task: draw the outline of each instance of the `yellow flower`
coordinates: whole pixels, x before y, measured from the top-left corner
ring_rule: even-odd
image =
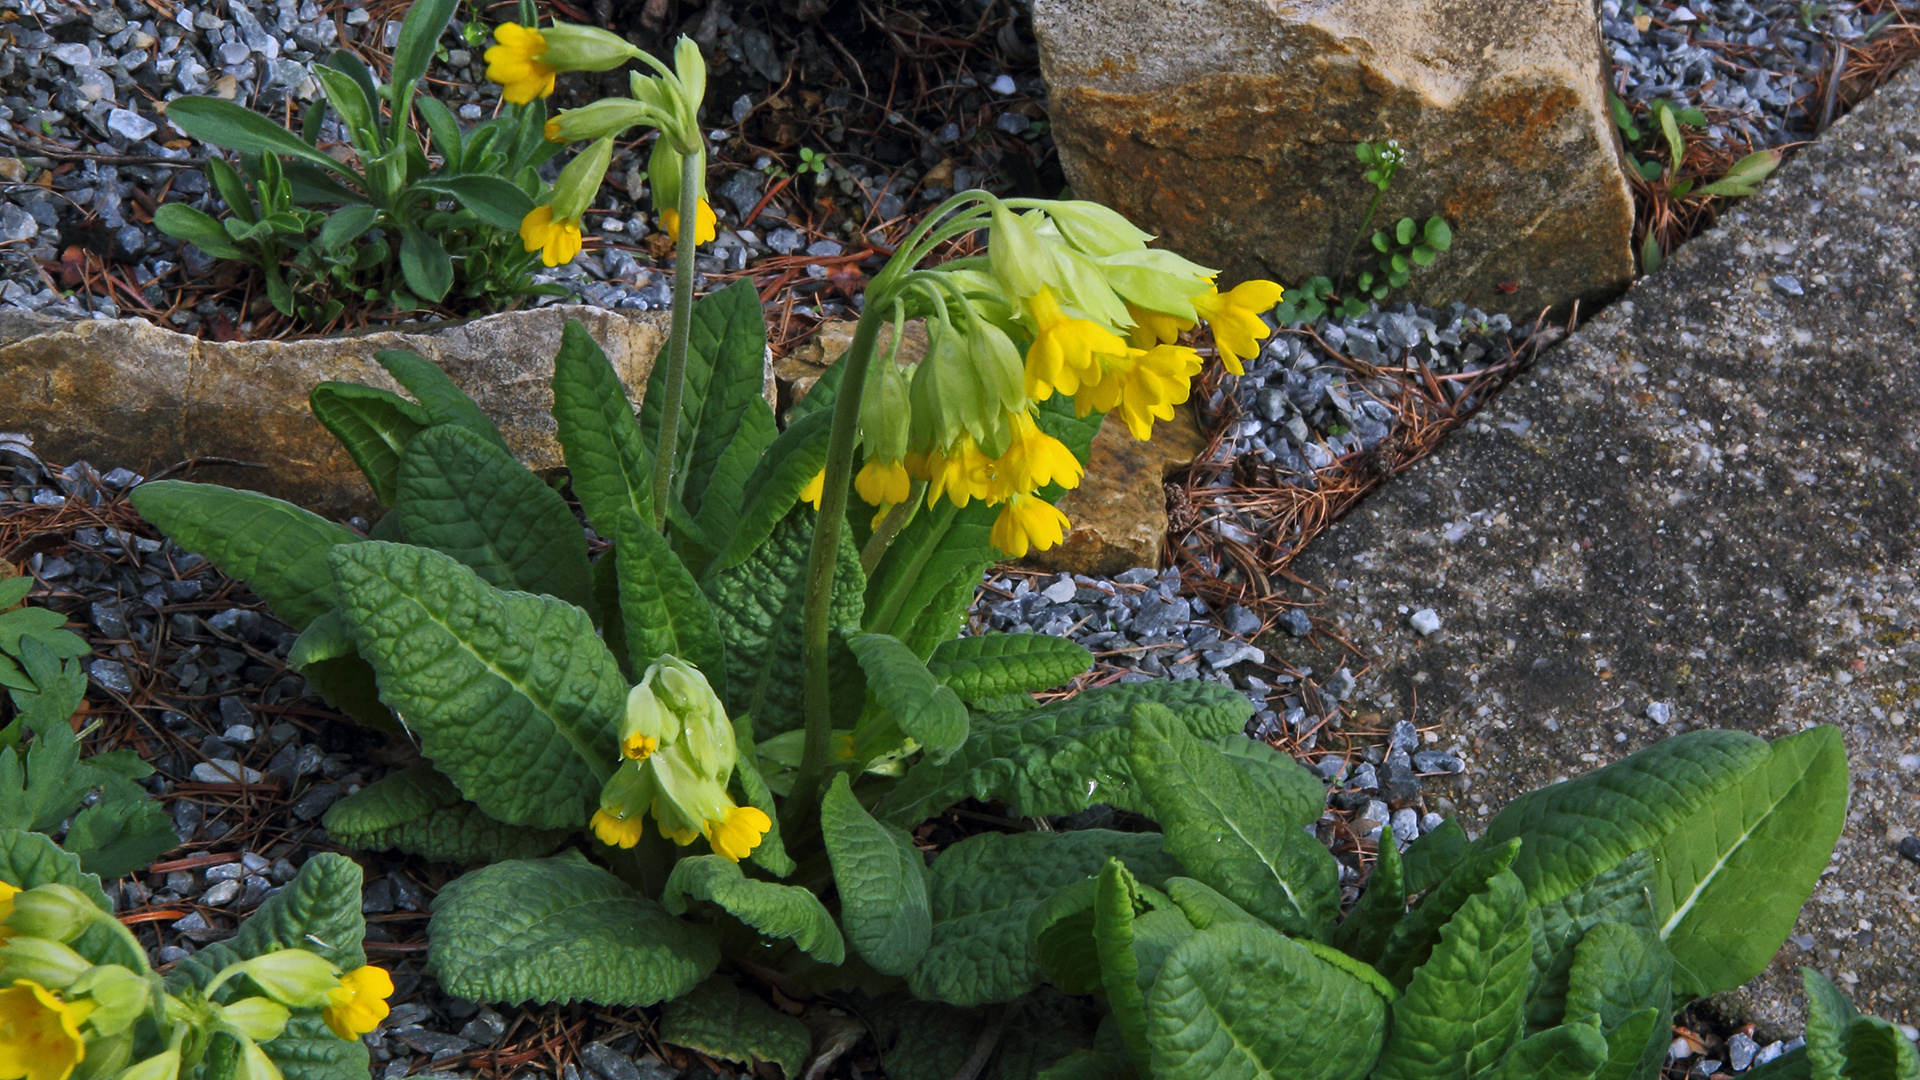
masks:
[[[622,744],[623,755],[628,758],[644,761],[659,749],[659,739],[642,733],[635,733],[627,737]]]
[[[695,238],[696,245],[708,243],[716,239],[717,219],[707,198],[700,198],[697,203]],[[678,241],[679,233],[679,215],[677,209],[667,208],[660,211],[661,225],[663,232]]]
[[[1130,343],[1137,349],[1150,349],[1157,344],[1176,344],[1180,334],[1194,325],[1191,321],[1161,312],[1144,309],[1129,303],[1127,308],[1135,323],[1129,330]]]
[[[903,503],[911,496],[911,479],[903,461],[883,462],[868,458],[855,478],[854,487],[862,499],[870,505],[883,505]]]
[[[824,467],[802,489],[799,496],[800,500],[811,504],[815,510],[819,510],[824,493]]]
[[[328,994],[328,1004],[322,1009],[322,1019],[340,1039],[352,1041],[376,1029],[390,1012],[386,999],[394,993],[394,985],[388,973],[378,966],[364,965],[340,977],[341,986]]]
[[[1034,495],[1015,494],[1006,501],[991,531],[991,543],[1009,558],[1025,557],[1030,547],[1045,551],[1060,543],[1070,523],[1069,519],[1051,503]]]
[[[527,252],[541,251],[543,265],[551,267],[567,263],[579,254],[582,246],[579,218],[567,218],[555,219],[552,206],[538,206],[525,217],[519,230],[524,248]]]
[[[543,127],[543,134],[546,141],[557,143],[564,143],[568,141],[562,136],[560,119],[556,117],[547,119]]]
[[[591,821],[592,832],[609,847],[631,848],[637,844],[644,832],[644,818],[638,813],[626,817],[618,816],[602,809],[596,811]]]
[[[1036,333],[1026,355],[1025,386],[1027,396],[1036,401],[1043,401],[1057,391],[1070,395],[1077,391],[1083,378],[1097,373],[1097,354],[1125,355],[1127,346],[1124,340],[1090,320],[1069,317],[1065,314],[1051,288],[1044,287],[1025,302]]]
[[[1010,416],[1012,435],[1006,450],[993,462],[990,498],[997,502],[1012,495],[1030,493],[1054,482],[1065,488],[1077,488],[1084,470],[1072,452],[1056,438],[1040,431],[1031,414],[1023,411]]]
[[[1157,345],[1145,350],[1134,350],[1123,362],[1103,357],[1101,381],[1084,387],[1075,397],[1076,411],[1083,416],[1090,412],[1119,410],[1134,437],[1142,442],[1150,439],[1154,420],[1170,421],[1174,415],[1173,406],[1189,399],[1192,378],[1199,373],[1204,363],[1194,349],[1173,345]]]
[[[991,494],[991,462],[968,434],[963,434],[944,451],[936,447],[922,455],[910,454],[907,461],[908,468],[928,481],[927,501],[929,508],[944,494],[956,507],[963,508],[973,499],[988,499]]]
[[[486,75],[489,80],[502,85],[504,98],[512,104],[524,105],[552,94],[555,88],[556,69],[540,59],[548,51],[548,43],[540,31],[505,22],[495,28],[496,45],[487,49],[482,56],[487,65]]]
[[[1226,369],[1236,375],[1244,374],[1243,360],[1258,356],[1260,340],[1270,336],[1271,330],[1259,316],[1281,302],[1284,290],[1271,280],[1246,281],[1224,295],[1214,289],[1192,298],[1194,307],[1213,332],[1217,353]]]
[[[771,819],[763,811],[751,806],[735,806],[730,809],[723,820],[707,820],[704,831],[714,852],[731,861],[737,863],[749,855],[772,826]]]
[[[5,925],[6,921],[13,913],[13,898],[23,890],[5,881],[0,881],[0,941],[12,936],[16,933]]]
[[[22,979],[0,992],[0,1080],[65,1080],[85,1057],[86,1047],[78,1029],[94,1009],[90,1001],[66,1002],[35,982]]]

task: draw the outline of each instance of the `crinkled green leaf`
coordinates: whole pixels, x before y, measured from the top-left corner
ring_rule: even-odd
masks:
[[[308,858],[293,881],[266,901],[242,922],[239,932],[232,938],[205,946],[179,963],[168,977],[169,985],[204,988],[220,970],[233,963],[283,949],[299,948],[314,952],[344,972],[366,964],[362,943],[366,927],[360,904],[363,879],[360,867],[344,855],[320,852]],[[247,995],[236,986],[221,991],[226,1001]]]
[[[1854,1020],[1848,1029],[1847,1060],[1842,1080],[1915,1080],[1920,1077],[1920,1052],[1916,1052],[1916,1045],[1895,1025],[1878,1017],[1862,1016]]]
[[[287,664],[306,678],[312,689],[331,705],[345,713],[357,723],[396,734],[402,731],[399,721],[380,699],[374,670],[359,654],[350,629],[337,610],[321,615],[302,631],[289,652]]]
[[[1418,896],[1439,883],[1466,856],[1470,843],[1456,818],[1446,818],[1438,829],[1423,833],[1410,844],[1402,856],[1405,890],[1409,896]]]
[[[738,752],[734,780],[740,791],[742,803],[759,809],[769,817],[772,828],[753,849],[749,857],[752,862],[777,877],[784,878],[793,873],[797,866],[785,850],[779,818],[779,809],[770,788],[756,766],[756,753],[752,736],[750,718],[735,718],[734,723]]]
[[[885,1072],[889,1080],[951,1080],[992,1035],[993,1052],[978,1075],[983,1080],[1035,1080],[1062,1058],[1093,1045],[1100,1010],[1086,1001],[1043,990],[1002,1006],[968,1009],[896,995],[881,998],[862,1013],[872,1023],[876,1041],[882,1049]]]
[[[1266,924],[1205,883],[1187,877],[1171,877],[1165,884],[1166,891],[1173,903],[1177,905],[1194,927],[1203,929],[1229,922],[1241,922],[1262,926]]]
[[[528,829],[495,820],[461,796],[459,790],[431,764],[422,762],[392,774],[333,805],[322,820],[330,841],[348,847],[375,850],[396,850],[433,861],[465,864],[540,857],[554,851],[573,834],[569,829]]]
[[[979,834],[951,846],[935,861],[927,883],[932,917],[932,935],[923,959],[909,975],[909,986],[917,996],[965,1006],[1011,1000],[1039,985],[1040,971],[1028,948],[1027,927],[1032,910],[1064,885],[1096,874],[1109,858],[1120,858],[1141,881],[1157,886],[1179,868],[1161,849],[1160,836],[1096,830],[1053,833]]]
[[[291,504],[253,492],[179,481],[155,481],[138,485],[128,497],[143,517],[184,548],[208,559],[222,572],[247,584],[281,620],[298,629],[335,607],[333,584],[325,558],[334,545],[358,543],[360,535]]]
[[[465,429],[504,450],[510,450],[498,428],[480,407],[435,364],[411,352],[402,350],[378,350],[374,355],[377,362],[414,397],[435,425],[452,425]]]
[[[968,797],[1008,802],[1018,813],[1035,816],[1072,814],[1099,802],[1143,814],[1150,809],[1135,780],[1127,754],[1130,743],[1129,709],[1139,702],[1166,704],[1196,737],[1216,741],[1238,733],[1253,710],[1245,695],[1213,682],[1158,680],[1094,688],[1060,703],[1012,712],[975,712],[962,752],[944,763],[919,760],[875,809],[884,820],[909,825]]]
[[[1164,832],[1168,852],[1180,861],[1188,876],[1200,880],[1278,929],[1318,939],[1330,931],[1339,908],[1338,865],[1323,844],[1288,820],[1287,808],[1273,791],[1253,779],[1214,748],[1202,743],[1163,705],[1143,704],[1133,707],[1130,757],[1133,773]]]
[[[616,512],[626,508],[652,526],[652,449],[643,437],[625,388],[605,354],[578,320],[569,319],[564,326],[552,382],[557,435],[568,467],[572,488],[590,524],[603,536],[614,536]]]
[[[731,533],[709,568],[709,573],[723,572],[749,559],[797,505],[800,493],[824,467],[831,430],[831,413],[822,411],[792,424],[766,448],[756,468],[743,485],[743,507]]]
[[[1525,892],[1516,876],[1504,870],[1489,880],[1484,890],[1472,894],[1440,931],[1440,940],[1425,963],[1418,967],[1392,1014],[1392,1029],[1374,1075],[1379,1080],[1467,1080],[1494,1066],[1522,1034],[1523,1009],[1530,971],[1530,943]]]
[[[1673,962],[1669,953],[1650,928],[1603,921],[1587,930],[1579,941],[1568,976],[1564,1022],[1592,1024],[1609,1042],[1608,1062],[1601,1074],[1603,1080],[1627,1080],[1656,1073],[1670,1039],[1665,1021],[1673,1012],[1672,991]]]
[[[632,670],[637,680],[659,656],[670,654],[695,665],[707,678],[716,693],[725,701],[728,685],[728,667],[725,647],[713,610],[697,584],[665,539],[631,508],[621,506],[612,515],[610,536],[614,541],[621,618]]]
[[[868,689],[891,715],[904,734],[920,743],[934,762],[944,762],[966,741],[970,725],[967,709],[953,689],[937,681],[930,669],[899,640],[884,634],[853,633],[844,637],[865,675]]]
[[[585,534],[562,497],[503,450],[459,426],[439,425],[419,433],[409,441],[398,466],[398,512],[406,540],[451,555],[497,588],[545,594],[585,609],[590,603],[591,586]]]
[[[1394,929],[1406,913],[1406,892],[1401,857],[1390,826],[1386,825],[1377,848],[1378,855],[1359,901],[1334,932],[1330,943],[1355,957],[1371,964],[1380,958]]]
[[[1653,894],[1660,934],[1676,960],[1675,990],[1682,995],[1703,996],[1735,988],[1761,972],[1785,940],[1827,863],[1845,821],[1849,781],[1844,747],[1837,727],[1822,726],[1776,740],[1764,762],[1696,813],[1686,816],[1653,848],[1654,874]]]
[[[929,890],[923,858],[906,835],[875,820],[852,793],[844,772],[835,776],[821,804],[821,827],[840,900],[842,927],[848,942],[865,962],[884,975],[901,975],[913,970],[926,953],[931,934]]]
[[[672,916],[610,874],[576,856],[497,863],[461,877],[444,888],[435,900],[429,929],[429,966],[447,992],[474,1000],[545,1003],[583,1000],[605,1005],[644,1006],[683,995],[709,976],[719,961],[718,949],[704,933]]]
[[[360,1040],[343,1040],[333,1033],[320,1015],[307,1014],[293,1016],[280,1036],[263,1044],[262,1048],[279,1069],[285,1080],[359,1080],[370,1073],[370,1055],[368,1047]]]
[[[978,501],[961,510],[946,501],[919,511],[897,535],[876,567],[867,591],[867,619],[863,627],[871,632],[891,633],[909,641],[918,655],[929,656],[938,645],[952,637],[952,632],[920,639],[913,630],[925,617],[928,630],[948,623],[947,616],[956,605],[963,610],[979,587],[981,569],[995,558],[989,535],[998,510]]]
[[[381,505],[392,506],[397,498],[397,475],[400,458],[408,441],[432,422],[425,409],[386,390],[354,383],[324,382],[315,386],[308,396],[313,415],[341,442],[367,479]]]
[[[1533,964],[1536,974],[1527,1009],[1527,1024],[1533,1032],[1558,1024],[1569,1007],[1567,1000],[1569,973],[1579,946],[1590,929],[1605,924],[1644,929],[1651,934],[1656,926],[1648,893],[1653,879],[1652,861],[1646,852],[1637,852],[1559,901],[1531,909],[1529,916],[1533,932]]]
[[[1515,1044],[1498,1064],[1481,1075],[1487,1080],[1536,1080],[1551,1076],[1557,1080],[1584,1080],[1595,1075],[1607,1061],[1608,1043],[1597,1029],[1587,1024],[1565,1024],[1529,1037]]]
[[[1298,827],[1305,828],[1318,821],[1326,807],[1327,785],[1292,757],[1265,743],[1236,732],[1225,735],[1213,742],[1216,748],[1244,773],[1277,796],[1283,808],[1283,820]]]
[[[1824,975],[1809,967],[1802,967],[1803,985],[1808,1001],[1808,1020],[1805,1034],[1807,1054],[1814,1080],[1839,1080],[1845,1073],[1847,1044],[1851,1026],[1858,1014],[1850,1001]]]
[[[1375,966],[1397,987],[1406,987],[1418,967],[1425,963],[1441,939],[1442,929],[1471,897],[1486,890],[1489,882],[1512,866],[1520,849],[1519,841],[1509,841],[1503,844],[1475,848],[1468,858],[1454,868],[1440,884],[1428,892],[1394,928]]]
[[[675,457],[676,493],[685,493],[688,509],[697,511],[715,465],[742,422],[750,400],[762,399],[766,342],[764,318],[753,282],[743,281],[698,299],[689,313],[689,343],[681,401],[681,413]],[[658,446],[666,394],[667,358],[663,352],[652,370],[642,403],[639,429],[649,450]]]
[[[961,631],[985,570],[995,562],[989,548],[980,550],[957,561],[945,563],[927,574],[925,580],[938,581],[943,572],[948,575],[946,582],[929,594],[899,637],[918,655],[927,656],[942,642],[954,640]],[[983,708],[1005,709],[1000,705],[989,705],[989,701],[1003,701],[1015,698],[1031,699],[1025,694],[1015,694],[1006,698],[986,699],[978,704]]]
[[[682,857],[674,866],[661,898],[662,905],[673,915],[684,915],[691,899],[710,901],[770,938],[790,938],[802,949],[824,963],[837,965],[845,959],[845,943],[838,927],[819,900],[808,889],[746,878],[737,864],[717,855]]]
[[[616,755],[614,726],[622,714],[627,685],[581,609],[554,599],[499,591],[447,556],[422,548],[370,541],[340,547],[332,560],[345,617],[363,654],[376,670],[382,697],[419,738],[422,752],[487,814],[506,823],[541,828],[582,827],[597,806],[601,787]]]
[[[1146,995],[1153,981],[1143,976],[1135,947],[1135,921],[1142,907],[1132,877],[1120,860],[1110,858],[1097,877],[1093,908],[1093,935],[1101,982],[1114,1020],[1129,1054],[1138,1069],[1148,1069],[1151,1058],[1147,1032]]]
[[[1045,690],[1065,683],[1092,667],[1092,655],[1084,647],[1065,638],[1035,633],[1010,634],[989,633],[946,641],[936,647],[926,665],[936,678],[969,701],[1015,693]]]
[[[747,1065],[759,1060],[780,1065],[789,1080],[797,1080],[812,1049],[812,1037],[803,1022],[776,1010],[759,997],[740,990],[729,976],[714,976],[685,996],[669,1002],[663,1012],[658,1033],[660,1041],[698,1051],[708,1056]]]
[[[1147,1009],[1152,1060],[1151,1075],[1157,1080],[1359,1080],[1367,1075],[1380,1051],[1385,1024],[1385,1005],[1380,996],[1358,979],[1318,959],[1304,947],[1274,931],[1243,923],[1224,923],[1199,932],[1172,952],[1148,996]]]

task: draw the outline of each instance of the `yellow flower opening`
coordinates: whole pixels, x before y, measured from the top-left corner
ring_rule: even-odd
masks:
[[[1157,344],[1171,345],[1177,343],[1180,334],[1194,325],[1191,321],[1161,312],[1144,309],[1129,303],[1127,308],[1135,323],[1129,330],[1129,341],[1135,348],[1145,350],[1153,348]]]
[[[579,219],[555,219],[552,206],[538,206],[524,218],[520,228],[520,234],[525,250],[529,252],[540,251],[544,265],[551,267],[571,262],[583,247]]]
[[[558,117],[547,119],[543,127],[543,134],[546,141],[557,143],[564,143],[568,141],[562,136],[560,121]]]
[[[714,852],[736,863],[747,857],[771,828],[772,822],[768,815],[753,806],[735,806],[728,811],[724,820],[705,822],[704,831]]]
[[[903,461],[883,462],[868,458],[854,480],[855,490],[866,503],[883,507],[907,501],[911,493],[911,478]]]
[[[644,830],[644,818],[638,813],[625,817],[613,814],[604,809],[596,810],[591,822],[591,827],[596,837],[608,846],[625,849],[634,847],[642,837]]]
[[[717,237],[717,218],[708,200],[702,197],[697,204],[695,235],[695,245],[712,242]],[[677,209],[668,208],[660,210],[661,230],[678,242],[679,234],[679,214]]]
[[[1090,375],[1097,377],[1097,354],[1126,355],[1127,345],[1124,340],[1090,320],[1068,317],[1062,309],[1051,288],[1043,287],[1026,302],[1029,316],[1034,325],[1035,335],[1026,355],[1025,386],[1027,396],[1036,401],[1043,401],[1057,392],[1072,395],[1079,389],[1082,379]]]
[[[623,756],[635,760],[644,761],[660,748],[658,738],[643,734],[636,733],[631,735],[623,742],[622,749]]]
[[[335,1035],[344,1040],[354,1040],[376,1029],[390,1012],[386,999],[394,993],[394,985],[388,973],[377,966],[365,965],[341,976],[339,987],[328,994],[328,1004],[322,1009],[322,1018]]]
[[[824,481],[825,475],[823,467],[802,489],[799,496],[800,500],[808,503],[816,510],[820,509],[824,491]]]
[[[1226,369],[1236,375],[1244,374],[1243,361],[1258,356],[1260,342],[1272,333],[1260,316],[1282,300],[1284,289],[1272,281],[1256,280],[1246,282],[1223,294],[1214,289],[1191,299],[1195,309],[1208,324],[1214,336],[1217,353]]]
[[[496,45],[487,49],[483,55],[488,80],[502,85],[504,99],[513,104],[522,105],[553,94],[556,82],[556,69],[540,60],[548,51],[548,42],[538,30],[504,22],[495,28]]]
[[[0,881],[0,942],[17,933],[5,925],[6,921],[13,914],[14,902],[13,898],[23,890],[4,881]]]
[[[1030,493],[1053,483],[1069,489],[1078,486],[1084,470],[1072,452],[1057,439],[1039,430],[1031,414],[1023,411],[1011,415],[1010,422],[1013,433],[1006,450],[993,462],[990,497],[993,501],[1003,500],[1012,495]]]
[[[943,496],[962,509],[973,499],[989,499],[992,493],[991,478],[992,461],[980,450],[970,435],[963,434],[944,451],[936,447],[922,455],[908,454],[907,464],[910,471],[928,481],[926,496],[929,508]]]
[[[1045,551],[1062,542],[1070,521],[1058,508],[1037,496],[1017,494],[1007,500],[993,526],[991,533],[991,543],[1009,558],[1022,558],[1032,548]]]
[[[1103,358],[1101,381],[1082,388],[1075,398],[1076,412],[1083,416],[1092,411],[1119,411],[1136,440],[1150,440],[1154,420],[1171,421],[1174,415],[1173,406],[1189,399],[1192,378],[1200,372],[1204,364],[1195,349],[1174,345],[1156,345],[1147,350],[1133,350],[1126,359]]]
[[[84,1059],[86,1046],[78,1028],[94,1010],[91,1001],[66,1002],[39,984],[23,978],[0,992],[0,1080],[66,1080]]]

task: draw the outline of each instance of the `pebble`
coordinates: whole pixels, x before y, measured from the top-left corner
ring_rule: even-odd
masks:
[[[1898,855],[1920,867],[1920,836],[1907,836],[1899,841],[1896,849]]]
[[[1409,623],[1413,630],[1423,637],[1429,637],[1439,632],[1442,627],[1442,620],[1432,608],[1423,608],[1413,612],[1409,619]]]
[[[1729,1066],[1735,1072],[1744,1071],[1752,1065],[1759,1050],[1758,1044],[1744,1032],[1737,1032],[1728,1039],[1726,1046]]]
[[[1664,725],[1670,722],[1673,708],[1669,702],[1661,701],[1651,701],[1646,705],[1644,713],[1647,719],[1656,725]]]
[[[196,781],[212,784],[259,784],[265,777],[259,770],[244,766],[235,760],[222,758],[196,764],[191,771],[191,775]]]

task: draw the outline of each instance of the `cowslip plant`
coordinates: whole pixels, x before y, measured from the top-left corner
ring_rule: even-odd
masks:
[[[0,828],[49,832],[67,823],[63,842],[89,872],[113,879],[143,866],[179,842],[168,817],[137,782],[154,771],[130,749],[80,757],[81,741],[93,729],[77,734],[69,721],[84,701],[87,679],[79,659],[91,650],[82,637],[64,629],[65,616],[42,607],[20,606],[35,581],[28,575],[0,580],[0,685],[7,688],[13,718],[0,724]],[[0,721],[9,706],[0,705]]]
[[[168,121],[195,138],[239,154],[239,170],[215,159],[207,170],[230,215],[221,221],[182,203],[167,203],[156,211],[155,226],[218,257],[247,261],[262,270],[268,298],[279,311],[317,325],[330,322],[351,302],[385,303],[400,311],[458,298],[464,305],[494,310],[528,296],[561,294],[560,287],[532,285],[529,272],[537,260],[517,236],[524,220],[547,191],[536,170],[561,147],[545,138],[547,119],[543,103],[517,104],[493,119],[464,130],[450,109],[418,88],[459,0],[420,0],[408,9],[395,47],[390,82],[382,86],[357,56],[339,49],[313,67],[324,96],[307,107],[297,134],[237,103],[211,97],[181,97],[168,105]],[[329,113],[337,119],[353,150],[349,161],[326,151],[318,142]],[[412,126],[417,120],[428,135],[424,145]]]
[[[49,1080],[362,1080],[370,1064],[360,1037],[384,1020],[393,985],[385,971],[364,963],[360,868],[341,855],[316,854],[287,886],[264,902],[229,940],[207,946],[163,976],[150,966],[144,947],[115,917],[98,878],[43,834],[0,828],[0,1075]]]

